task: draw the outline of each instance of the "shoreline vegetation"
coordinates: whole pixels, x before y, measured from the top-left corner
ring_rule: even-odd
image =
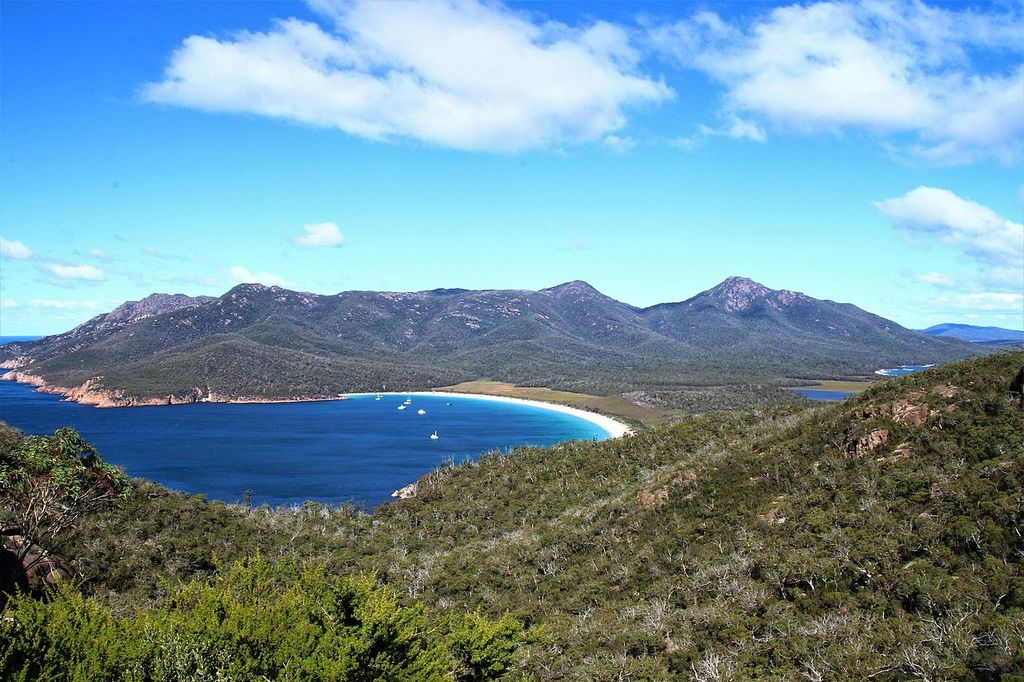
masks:
[[[73,387],[55,385],[28,371],[8,367],[8,371],[0,376],[0,380],[9,380],[33,386],[40,392],[60,395],[66,400],[99,408],[162,406],[203,403],[242,404],[277,404],[342,400],[349,396],[393,393],[398,394],[446,395],[520,401],[537,407],[569,413],[601,426],[615,439],[638,428],[648,428],[677,421],[689,414],[707,411],[667,403],[641,391],[641,399],[634,401],[623,395],[600,395],[560,390],[539,386],[523,386],[507,382],[480,379],[434,388],[423,388],[407,391],[375,392],[359,391],[333,394],[284,397],[265,397],[225,394],[209,387],[195,386],[188,392],[146,397],[131,394],[123,389],[111,389],[100,386],[103,377],[95,377]],[[861,380],[817,380],[786,388],[801,388],[859,393],[887,377]]]

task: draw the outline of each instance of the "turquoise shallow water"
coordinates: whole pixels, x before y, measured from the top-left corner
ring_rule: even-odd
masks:
[[[331,504],[349,501],[371,507],[390,499],[391,492],[414,481],[449,458],[459,463],[487,451],[521,445],[549,445],[571,439],[605,439],[609,435],[601,428],[578,417],[531,406],[463,398],[414,396],[408,409],[397,410],[405,396],[356,396],[343,401],[267,404],[207,404],[103,409],[63,401],[59,396],[37,393],[29,386],[0,380],[0,418],[28,433],[51,433],[61,426],[73,426],[98,448],[106,460],[126,468],[130,475],[151,479],[173,489],[205,494],[211,498],[237,503],[250,490],[254,504],[299,504],[308,499]],[[436,429],[439,439],[429,439]]]

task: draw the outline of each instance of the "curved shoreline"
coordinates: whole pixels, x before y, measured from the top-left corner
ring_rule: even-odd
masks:
[[[593,412],[556,403],[551,403],[542,401],[486,394],[437,391],[409,391],[407,392],[345,393],[344,397],[385,395],[406,396],[427,396],[457,398],[468,398],[472,399],[525,405],[571,415],[596,425],[606,431],[610,439],[619,438],[632,433],[632,429],[624,423],[607,416]]]
[[[343,393],[335,396],[270,399],[237,397],[231,398],[214,394],[205,398],[180,400],[170,397],[163,399],[142,399],[125,396],[121,391],[93,388],[90,381],[76,388],[59,387],[49,384],[39,377],[23,371],[12,370],[0,375],[0,379],[10,380],[35,387],[37,391],[62,395],[65,400],[101,408],[155,406],[203,403],[250,404],[334,401],[356,396],[391,395],[415,395],[474,399],[527,405],[571,415],[596,425],[604,430],[610,438],[619,438],[634,432],[628,425],[613,418],[590,411],[551,402],[486,394],[438,391],[374,392]]]

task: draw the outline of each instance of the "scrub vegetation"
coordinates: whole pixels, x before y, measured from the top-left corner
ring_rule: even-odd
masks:
[[[853,399],[819,408],[783,403],[696,415],[611,442],[578,442],[485,455],[479,461],[441,467],[418,482],[415,496],[368,512],[349,506],[333,508],[315,504],[279,509],[221,504],[133,480],[130,492],[82,515],[58,549],[75,580],[15,593],[0,616],[0,677],[25,680],[42,671],[81,670],[80,679],[104,679],[96,670],[163,670],[155,679],[249,678],[314,679],[424,679],[657,680],[1024,680],[1024,537],[1024,352],[1006,352],[877,383]],[[0,442],[9,454],[39,441],[3,429]],[[19,467],[17,458],[3,454],[4,467]]]

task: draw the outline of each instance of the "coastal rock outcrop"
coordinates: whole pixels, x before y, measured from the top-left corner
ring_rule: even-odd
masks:
[[[131,395],[121,389],[109,389],[102,386],[102,376],[90,378],[78,386],[66,387],[50,384],[40,377],[25,371],[10,371],[1,376],[0,379],[11,380],[35,386],[40,392],[56,394],[76,402],[97,407],[120,407],[189,404],[208,400],[206,392],[200,386],[182,394],[147,398]]]
[[[417,483],[413,483],[394,491],[391,496],[400,499],[407,499],[416,497],[418,490]]]

